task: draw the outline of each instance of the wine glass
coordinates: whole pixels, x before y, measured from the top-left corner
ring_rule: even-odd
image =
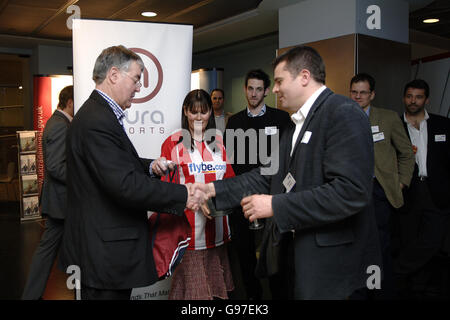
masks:
[[[249,229],[252,230],[259,230],[263,228],[264,227],[264,223],[260,221],[257,220],[259,219],[255,219],[253,222],[249,222]],[[249,191],[245,191],[247,192],[244,192],[243,197],[244,198],[253,194]]]

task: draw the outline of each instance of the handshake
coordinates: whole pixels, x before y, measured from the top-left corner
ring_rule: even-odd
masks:
[[[216,195],[215,188],[213,183],[203,184],[205,183],[188,183],[186,185],[188,192],[188,197],[186,205],[186,209],[187,208],[194,211],[201,210],[207,219],[211,219],[210,213],[211,213],[210,209],[207,203],[208,200]]]
[[[205,216],[209,219],[211,219],[210,215],[210,210],[207,204],[207,202],[210,198],[215,196],[215,189],[212,183],[205,184],[201,183],[188,183],[186,185],[188,193],[188,197],[186,205],[186,209],[187,208],[194,211],[201,210]],[[172,161],[168,160],[164,157],[160,157],[152,162],[151,167],[152,173],[159,176],[163,176],[176,169],[176,164]]]
[[[186,184],[188,195],[186,206],[186,208],[195,211],[201,210],[206,218],[213,219],[210,215],[211,211],[207,203],[209,199],[216,196],[215,188],[213,183],[208,183],[206,184],[197,182]],[[272,195],[262,194],[244,194],[240,203],[244,214],[245,218],[252,222],[257,219],[271,217],[274,215],[272,207]],[[166,158],[162,157],[152,162],[152,172],[157,175],[162,176],[175,169],[176,165],[174,162],[166,160]]]

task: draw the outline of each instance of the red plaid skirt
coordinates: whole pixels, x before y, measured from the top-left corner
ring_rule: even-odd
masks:
[[[228,292],[234,290],[234,286],[229,263],[226,244],[218,247],[204,250],[186,250],[181,262],[174,272],[169,296],[169,300],[212,300],[214,297],[224,299],[228,299]]]

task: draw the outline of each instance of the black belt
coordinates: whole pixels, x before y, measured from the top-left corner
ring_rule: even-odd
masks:
[[[424,181],[428,179],[428,177],[424,176],[419,176],[416,178],[420,181]]]

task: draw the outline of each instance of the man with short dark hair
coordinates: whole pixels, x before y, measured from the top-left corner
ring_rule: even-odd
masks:
[[[280,140],[280,167],[277,173],[263,176],[257,169],[233,178],[204,185],[198,184],[193,187],[206,191],[211,198],[215,196],[216,205],[219,210],[241,204],[246,218],[250,221],[267,217],[264,236],[267,240],[262,247],[260,262],[268,275],[275,272],[282,274],[288,297],[298,299],[346,299],[356,290],[367,286],[369,267],[381,265],[375,218],[371,204],[371,196],[373,181],[373,145],[369,121],[359,106],[349,98],[335,94],[325,86],[325,67],[322,59],[315,49],[303,45],[291,49],[274,61],[274,93],[278,94],[282,106],[293,112],[292,121]],[[252,195],[242,199],[242,194],[249,191]]]
[[[380,290],[374,290],[373,297],[377,299],[392,299],[394,293],[391,248],[392,216],[397,208],[403,206],[402,188],[409,186],[414,168],[414,156],[411,145],[397,112],[372,106],[372,102],[375,97],[375,79],[367,73],[359,73],[350,80],[350,98],[357,102],[368,116],[371,126],[374,148],[375,163],[373,185],[373,201],[383,259],[382,273],[383,277]]]
[[[47,217],[46,222],[45,230],[38,247],[35,252],[30,268],[29,276],[22,295],[22,299],[27,300],[34,300],[42,298],[54,262],[61,244],[64,228],[64,219],[67,211],[66,176],[66,137],[67,131],[74,114],[73,86],[67,86],[61,90],[57,108],[47,122],[45,126],[42,138],[42,142],[44,162],[44,180],[41,197],[42,215]]]
[[[407,191],[405,205],[399,216],[400,236],[402,244],[399,254],[395,260],[394,269],[396,273],[401,297],[405,294],[413,294],[423,298],[426,293],[426,285],[432,274],[430,261],[441,251],[450,252],[450,248],[443,246],[445,238],[449,236],[450,194],[450,119],[427,112],[425,107],[429,100],[429,86],[423,79],[416,79],[406,84],[403,97],[405,112],[403,116],[404,124],[412,144],[415,155],[415,166],[411,186]]]
[[[290,121],[288,113],[284,111],[267,106],[264,100],[270,89],[270,78],[263,70],[257,69],[248,71],[245,78],[244,88],[247,104],[245,109],[230,117],[226,128],[235,134],[239,130],[246,132],[252,131],[255,133],[248,136],[256,138],[252,142],[250,137],[242,141],[246,145],[239,151],[239,136],[234,136],[230,142],[225,134],[225,142],[233,144],[233,149],[227,149],[233,160],[232,166],[236,175],[247,172],[262,165],[262,156],[278,157],[278,150],[272,151],[271,141],[274,137],[277,141]],[[240,208],[237,208],[231,217],[232,236],[233,240],[232,247],[237,252],[247,298],[259,300],[262,295],[262,289],[259,281],[255,276],[256,259],[255,236],[256,232],[249,229],[249,223],[244,217]],[[280,283],[276,279],[270,282],[273,299],[278,295],[276,287]],[[260,145],[264,143],[267,148],[263,153]],[[244,155],[240,154],[241,150],[245,151]],[[232,265],[237,263],[231,259]]]
[[[132,288],[148,286],[158,280],[152,249],[147,211],[161,212],[183,216],[185,207],[196,210],[202,197],[201,193],[189,193],[190,186],[167,183],[150,175],[150,165],[153,172],[161,172],[161,165],[166,166],[164,162],[140,158],[123,127],[124,111],[131,106],[134,95],[140,90],[141,84],[140,80],[144,65],[140,57],[132,51],[122,46],[113,46],[103,50],[96,60],[93,75],[96,86],[92,93],[76,114],[68,133],[67,146],[67,166],[68,206],[64,234],[62,258],[64,268],[74,264],[80,268],[81,276],[81,299],[129,299]]]

